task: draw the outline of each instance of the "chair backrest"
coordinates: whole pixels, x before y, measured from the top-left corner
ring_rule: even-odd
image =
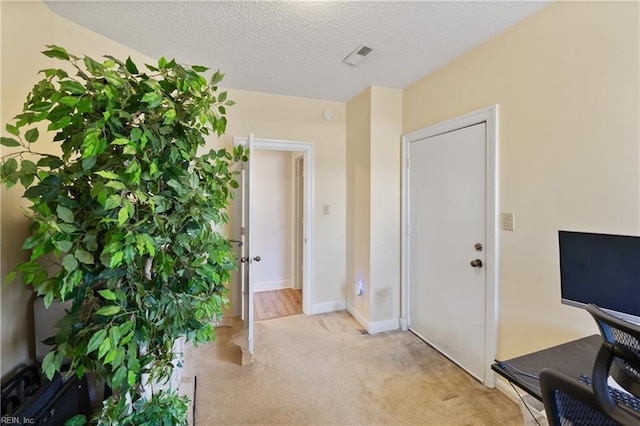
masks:
[[[549,426],[570,426],[579,425],[618,426],[618,423],[602,412],[590,386],[555,370],[549,369],[543,369],[539,376],[542,395]]]
[[[635,397],[640,397],[640,326],[618,318],[604,311],[595,305],[591,304],[586,309],[594,318],[601,332],[603,342],[594,363],[592,377],[592,385],[596,400],[604,412],[622,424],[640,425],[640,411],[631,408],[621,403],[619,398],[612,394],[612,390],[608,385],[608,379],[610,375],[625,389]]]
[[[615,351],[619,352],[620,356],[615,356],[613,362],[610,373],[613,378],[625,389],[636,396],[640,396],[640,325],[629,322],[616,317],[604,311],[594,304],[587,305],[587,310],[592,316],[596,322],[601,332],[604,342],[616,348]]]

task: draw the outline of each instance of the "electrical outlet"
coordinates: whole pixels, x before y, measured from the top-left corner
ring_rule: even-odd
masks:
[[[502,213],[501,217],[502,223],[502,229],[504,230],[511,231],[515,231],[514,214],[512,213]]]
[[[356,296],[362,296],[364,293],[364,284],[363,286],[362,282],[354,282],[354,291]]]

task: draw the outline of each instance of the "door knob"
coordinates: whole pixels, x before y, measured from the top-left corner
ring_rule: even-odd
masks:
[[[481,260],[479,259],[475,259],[470,262],[470,265],[475,268],[481,268],[482,266],[483,265]]]
[[[261,258],[260,256],[257,256],[252,259],[255,260],[253,261],[260,262]]]
[[[241,257],[240,260],[241,263],[244,263],[249,262],[250,258],[248,257]],[[259,262],[261,259],[261,257],[259,256],[255,256],[253,259],[254,261]]]

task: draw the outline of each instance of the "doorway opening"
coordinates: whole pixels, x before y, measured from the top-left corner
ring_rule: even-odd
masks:
[[[253,252],[260,254],[261,261],[253,266],[254,320],[257,321],[295,314],[311,313],[312,294],[311,251],[313,238],[312,225],[313,144],[308,143],[271,140],[255,138],[251,155],[252,173],[251,195],[252,201],[251,208],[252,222],[250,239]],[[235,138],[235,143],[243,143],[242,138]]]
[[[253,224],[252,235],[253,247],[256,253],[263,253],[261,263],[254,268],[254,314],[257,321],[302,313],[303,271],[302,253],[304,246],[303,236],[304,222],[304,188],[303,183],[304,157],[299,151],[283,151],[256,149],[252,154],[253,173],[254,177],[253,190]]]

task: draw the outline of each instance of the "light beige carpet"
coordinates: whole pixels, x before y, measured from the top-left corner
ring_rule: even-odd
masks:
[[[240,349],[227,341],[232,333],[231,327],[217,327],[217,342],[196,348],[188,347],[185,354],[185,374],[197,376],[196,413],[196,426],[223,425],[493,425],[507,426],[523,424],[518,406],[499,391],[486,388],[411,333],[398,331],[372,335],[367,335],[346,311],[313,316],[296,315],[256,323],[256,340],[254,364],[240,367]]]

